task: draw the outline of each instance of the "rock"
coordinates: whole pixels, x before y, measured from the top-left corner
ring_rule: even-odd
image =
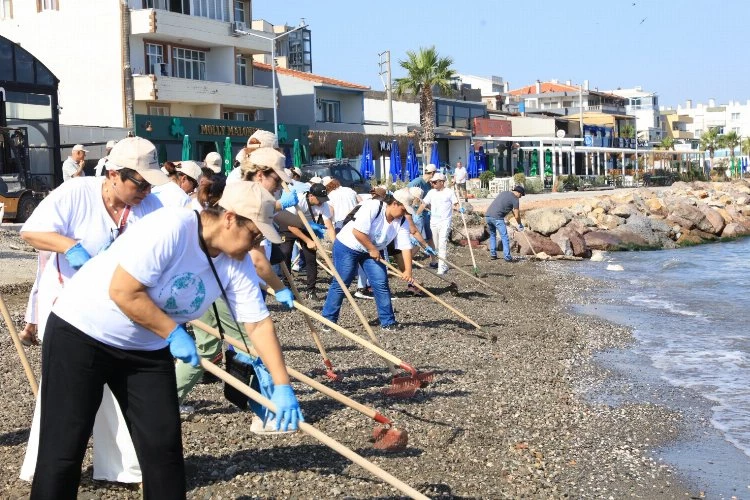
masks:
[[[604,251],[600,250],[592,250],[591,252],[591,256],[590,260],[594,262],[600,262],[604,260],[605,255],[606,255]]]
[[[564,253],[557,244],[549,238],[529,230],[522,233],[526,236],[514,236],[520,246],[519,253],[523,255],[531,255],[543,252],[550,256],[562,255]],[[529,245],[530,241],[533,251]]]
[[[640,214],[639,210],[632,204],[623,204],[615,207],[609,213],[612,215],[624,218],[628,218],[632,215]]]
[[[704,205],[697,207],[705,217],[705,221],[701,221],[701,223],[697,226],[702,230],[716,235],[720,234],[725,225],[724,219],[720,213],[715,209]]]
[[[649,214],[653,215],[657,215],[667,217],[668,213],[667,207],[661,199],[655,197],[645,200],[644,204]]]
[[[750,234],[750,229],[738,223],[730,222],[723,229],[721,236],[724,238],[735,238],[740,236],[744,236]]]
[[[599,227],[603,229],[612,229],[624,223],[626,220],[618,216],[608,214],[604,214],[599,217]]]
[[[696,226],[691,220],[689,220],[674,214],[670,214],[665,221],[677,224],[681,229],[688,230]]]
[[[571,212],[545,208],[528,211],[524,214],[528,227],[533,231],[544,235],[548,235],[553,233],[566,224],[572,217]]]
[[[698,236],[694,234],[690,231],[686,231],[681,234],[678,238],[676,242],[678,246],[688,246],[695,245],[703,243],[703,240]]]
[[[624,269],[622,265],[618,264],[608,264],[606,270],[611,271],[624,271]]]
[[[635,229],[635,230],[625,224],[610,231],[610,233],[614,235],[620,239],[621,244],[627,247],[644,247],[655,246],[658,242],[651,243],[650,239],[651,233],[650,229],[648,230],[649,238],[645,237],[642,231]]]
[[[583,236],[587,246],[592,249],[603,250],[620,250],[622,243],[617,235],[613,234],[609,231],[596,230],[587,233]]]
[[[591,253],[582,235],[573,227],[570,224],[564,227],[563,227],[554,234],[550,236],[551,240],[558,244],[565,255],[572,255],[578,257],[588,257]]]
[[[670,217],[673,216],[681,218],[689,221],[693,224],[691,227],[698,227],[705,231],[707,229],[712,227],[701,210],[683,201],[684,202],[676,203],[670,207]]]

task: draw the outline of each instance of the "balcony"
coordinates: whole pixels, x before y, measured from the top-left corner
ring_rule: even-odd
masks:
[[[183,103],[196,105],[205,104],[217,104],[235,107],[257,109],[271,109],[273,105],[273,94],[272,89],[265,87],[249,86],[218,82],[152,75],[136,75],[134,79],[135,100],[139,101]]]
[[[232,23],[157,9],[137,9],[131,11],[131,35],[145,36],[150,40],[183,44],[204,47],[236,47],[241,53],[252,54],[270,53],[270,42],[261,38],[233,33]]]

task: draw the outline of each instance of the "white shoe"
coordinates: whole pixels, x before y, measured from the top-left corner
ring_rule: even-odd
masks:
[[[194,413],[195,411],[195,407],[190,405],[180,405],[179,407],[179,411],[181,415],[189,415]]]
[[[269,419],[264,426],[261,418],[256,415],[253,415],[250,430],[252,433],[261,435],[287,434],[297,432],[292,430],[285,431],[281,430],[274,430],[275,423],[275,419]]]

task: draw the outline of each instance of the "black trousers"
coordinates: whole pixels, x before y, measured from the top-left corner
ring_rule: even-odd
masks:
[[[303,241],[300,241],[301,252],[305,259],[306,265],[306,282],[308,290],[315,290],[318,271],[316,260],[316,250],[310,250]],[[281,252],[284,254],[284,258],[287,266],[291,271],[292,252],[294,244],[297,239],[293,236],[285,235],[284,240],[280,245]]]
[[[75,499],[80,481],[82,461],[102,397],[104,383],[108,384],[123,412],[143,474],[144,499],[185,499],[186,482],[173,358],[167,348],[156,351],[129,351],[111,347],[88,336],[53,313],[48,320],[42,355],[41,418],[39,450],[30,499]]]

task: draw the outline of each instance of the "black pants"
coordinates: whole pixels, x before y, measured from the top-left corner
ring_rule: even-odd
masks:
[[[42,355],[41,422],[39,450],[30,499],[75,499],[80,481],[82,461],[102,397],[104,383],[108,384],[121,408],[133,440],[135,450],[142,470],[144,499],[185,499],[186,484],[174,365],[168,349],[153,351],[129,351],[111,347],[88,336],[54,314],[49,315]]]
[[[318,271],[316,260],[316,250],[310,250],[304,242],[300,240],[301,251],[306,263],[306,281],[308,290],[315,290]],[[284,256],[287,267],[291,270],[292,252],[294,244],[297,239],[292,236],[285,235],[284,241],[280,244],[280,248]]]

